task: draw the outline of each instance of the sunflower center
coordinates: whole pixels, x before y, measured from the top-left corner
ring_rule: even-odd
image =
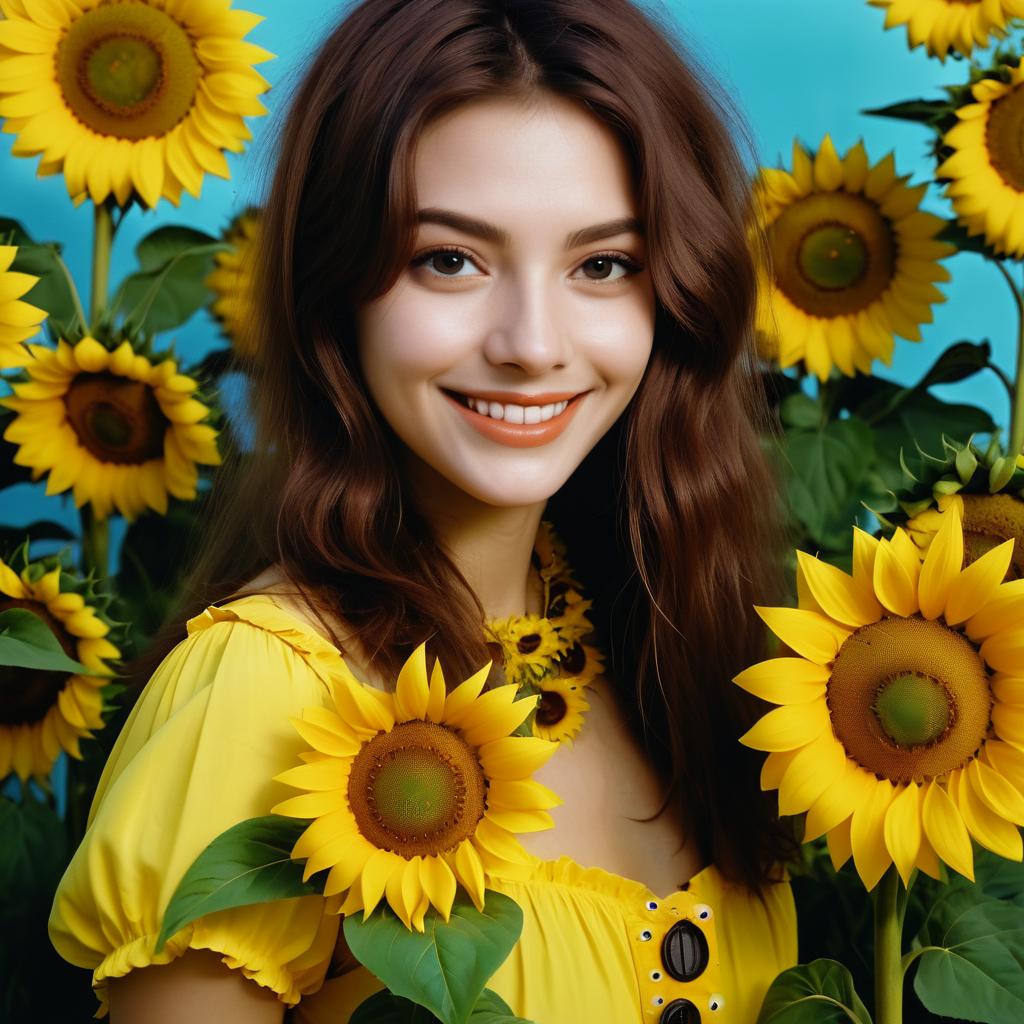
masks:
[[[56,63],[58,82],[69,108],[84,125],[100,134],[133,140],[166,134],[187,115],[193,106],[201,70],[187,32],[175,19],[150,4],[133,0],[94,8],[75,19],[58,46]]]
[[[992,701],[987,670],[975,646],[967,638],[938,621],[892,617],[858,628],[842,645],[833,665],[826,696],[834,732],[850,757],[866,769],[895,783],[920,782],[945,774],[967,762],[980,748],[989,730]]]
[[[1015,88],[993,104],[989,112],[986,134],[986,143],[992,165],[1010,187],[1019,191],[1024,191],[1024,90]]]
[[[767,229],[777,287],[806,314],[829,318],[856,313],[878,299],[892,281],[896,257],[896,242],[889,223],[875,204],[861,196],[838,192],[812,194],[788,206]]]
[[[374,845],[405,857],[432,855],[453,848],[473,834],[485,811],[485,778],[474,750],[451,730],[435,723],[416,720],[396,725],[390,732],[380,733],[361,748],[353,762],[348,785],[348,801],[363,836]]]
[[[568,710],[567,702],[561,693],[551,690],[543,690],[540,695],[535,714],[535,720],[538,725],[549,727],[561,722]]]
[[[11,666],[0,666],[0,725],[10,726],[36,723],[44,718],[57,699],[57,695],[66,685],[68,674],[63,672],[28,669]],[[17,599],[0,600],[0,612],[13,608],[27,609],[40,617],[55,636],[66,654],[77,661],[77,649],[74,641],[61,624],[42,603]]]
[[[150,387],[146,384],[102,371],[95,374],[81,374],[73,380],[65,397],[68,418],[82,445],[100,461],[123,464],[139,464],[163,456],[164,437],[168,423]]]
[[[1006,578],[1015,579],[1024,577],[1024,502],[1007,493],[983,495],[963,495],[964,517],[965,566],[975,561],[988,551],[1007,540],[1014,540],[1013,554]]]

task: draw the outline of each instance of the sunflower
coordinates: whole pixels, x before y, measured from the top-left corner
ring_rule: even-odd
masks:
[[[524,683],[534,682],[547,676],[551,670],[552,659],[564,649],[559,633],[551,619],[538,615],[518,615],[487,621],[486,628],[503,649],[505,673],[509,682]]]
[[[333,683],[336,708],[308,708],[293,724],[314,749],[303,757],[308,762],[278,775],[277,780],[308,791],[274,806],[273,813],[313,820],[292,849],[292,857],[305,860],[304,877],[329,868],[323,893],[341,915],[363,910],[364,921],[384,898],[407,927],[424,932],[424,916],[431,903],[447,922],[459,883],[482,911],[486,883],[491,871],[518,878],[529,871],[529,857],[512,833],[542,830],[553,825],[548,809],[562,802],[551,790],[528,778],[558,747],[539,738],[510,736],[536,704],[536,696],[515,700],[517,687],[511,683],[480,694],[490,668],[489,664],[449,693],[438,661],[428,679],[424,644],[419,646],[401,668],[393,695],[360,684],[343,664]]]
[[[22,296],[32,289],[39,279],[35,276],[10,270],[19,248],[13,245],[0,245],[0,370],[24,366],[30,359],[28,352],[20,342],[36,334],[39,324],[48,316],[46,311],[21,300]]]
[[[533,725],[533,735],[557,743],[565,742],[570,745],[582,727],[585,713],[589,710],[589,704],[585,697],[586,685],[570,675],[549,677],[537,684],[540,693]]]
[[[766,236],[771,266],[759,265],[757,332],[761,354],[785,368],[803,360],[809,371],[825,381],[834,365],[846,376],[870,372],[874,358],[890,364],[896,334],[916,342],[921,339],[919,324],[932,321],[931,304],[946,301],[933,282],[950,280],[949,272],[937,262],[955,252],[955,248],[934,238],[944,225],[943,219],[917,209],[928,185],[907,186],[908,177],[897,177],[892,153],[871,167],[862,142],[840,158],[827,134],[814,156],[794,141],[792,171],[763,167],[755,185],[757,219]]]
[[[70,675],[59,672],[0,665],[0,779],[14,771],[23,782],[31,776],[42,779],[48,775],[61,750],[80,760],[79,741],[103,726],[101,689],[114,673],[106,662],[121,657],[120,649],[107,639],[111,628],[98,604],[92,604],[89,586],[64,572],[55,557],[28,563],[19,575],[9,563],[0,558],[0,612],[19,607],[33,612],[46,624],[69,656],[102,675]]]
[[[1016,17],[1024,17],[1024,0],[910,0],[867,0],[870,5],[886,9],[885,28],[889,29],[906,24],[908,44],[912,49],[924,44],[929,54],[943,61],[951,48],[968,57],[975,47],[986,48],[995,40],[1005,38],[1009,21]]]
[[[1009,83],[985,77],[970,87],[974,102],[955,109],[958,121],[943,137],[943,145],[953,152],[938,167],[936,174],[939,179],[948,179],[946,194],[951,201],[960,223],[972,235],[984,235],[984,241],[997,252],[1019,258],[1024,256],[1024,159],[1018,142],[1024,117],[1024,68],[1020,60],[1015,66],[1007,67]]]
[[[193,396],[199,383],[178,371],[175,360],[167,357],[155,365],[125,340],[112,353],[95,339],[87,336],[73,345],[61,339],[56,350],[39,345],[28,345],[33,361],[23,370],[24,380],[11,380],[14,397],[0,398],[0,404],[17,412],[2,437],[21,446],[13,462],[31,468],[34,481],[48,472],[46,492],[49,496],[72,488],[77,508],[91,501],[97,518],[106,518],[114,507],[130,522],[148,507],[162,514],[167,512],[168,494],[185,501],[196,498],[197,464],[219,465],[215,428],[203,422],[211,410]]]
[[[211,310],[225,334],[232,341],[236,354],[246,361],[252,361],[257,356],[250,326],[255,315],[253,265],[260,223],[258,207],[250,207],[231,222],[223,239],[234,247],[229,251],[220,251],[214,255],[216,267],[203,282],[214,294]]]
[[[734,681],[750,692],[777,705],[740,739],[746,746],[770,752],[762,770],[762,787],[778,789],[780,814],[806,813],[805,842],[825,834],[837,869],[851,856],[866,887],[871,890],[892,862],[906,885],[914,868],[939,878],[939,859],[973,880],[972,839],[1003,857],[1022,860],[1020,825],[1024,823],[1024,646],[1020,624],[1024,608],[1024,581],[1002,582],[1013,551],[1010,541],[993,548],[963,570],[964,539],[959,515],[944,512],[941,526],[922,563],[917,548],[903,529],[881,542],[855,528],[853,575],[798,552],[804,599],[802,608],[758,608],[760,616],[795,656],[771,659],[743,671]]]
[[[135,194],[150,208],[164,196],[177,205],[183,189],[199,198],[204,172],[230,177],[223,151],[241,152],[251,136],[243,117],[267,113],[258,98],[270,85],[252,66],[274,56],[243,38],[263,17],[230,8],[228,0],[0,0],[5,20],[0,20],[0,116],[6,119],[3,131],[18,135],[11,152],[18,156],[42,155],[39,176],[63,172],[69,196],[78,204],[88,195],[98,205],[112,193],[122,207]]]

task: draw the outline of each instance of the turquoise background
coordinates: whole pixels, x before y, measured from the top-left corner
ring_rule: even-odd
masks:
[[[864,116],[860,111],[909,98],[940,97],[939,86],[964,81],[966,65],[952,58],[943,64],[907,47],[905,28],[883,32],[883,12],[857,0],[668,0],[643,4],[664,22],[671,22],[691,53],[745,117],[761,164],[788,165],[794,136],[814,150],[828,131],[841,154],[859,139],[864,139],[872,164],[894,149],[898,174],[913,174],[913,183],[929,178],[934,168],[925,156],[930,134],[921,126]],[[116,282],[133,267],[133,247],[142,236],[161,224],[183,224],[216,234],[249,202],[259,202],[272,169],[273,153],[288,95],[317,45],[348,5],[313,0],[239,0],[233,6],[260,13],[267,19],[246,37],[279,56],[258,68],[275,86],[264,98],[271,115],[248,120],[255,137],[244,155],[227,154],[232,179],[205,178],[200,201],[185,194],[179,209],[165,202],[148,215],[134,210],[117,232],[110,280]],[[978,256],[963,253],[946,262],[953,275],[946,303],[935,307],[934,323],[924,326],[922,344],[898,341],[893,367],[879,373],[901,383],[913,383],[950,342],[990,338],[996,362],[1012,374],[1017,327],[1010,293],[995,269]],[[35,178],[37,159],[12,158],[9,151],[13,136],[0,134],[0,215],[17,217],[35,239],[62,241],[65,258],[81,294],[88,295],[92,226],[92,204],[71,205],[61,176]],[[0,523],[18,526],[46,517],[77,531],[78,514],[69,495],[45,498],[43,482],[11,488],[0,497]],[[985,406],[1004,427],[1010,419],[1006,392],[990,372],[964,383],[936,389],[939,397]],[[208,314],[202,311],[172,337],[185,364],[224,344]],[[923,207],[948,217],[950,209],[934,186]],[[111,535],[116,552],[123,524],[115,518]],[[237,407],[237,393],[228,385],[224,396],[230,409]]]

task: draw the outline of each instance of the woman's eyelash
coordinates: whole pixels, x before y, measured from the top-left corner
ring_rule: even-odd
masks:
[[[588,257],[580,266],[593,260],[606,259],[618,263],[632,275],[640,273],[645,267],[623,253],[610,251],[596,253]],[[413,259],[412,266],[417,267],[422,266],[435,256],[446,254],[457,255],[475,262],[475,257],[469,251],[456,246],[445,246],[435,248],[420,254]],[[598,279],[590,279],[601,285],[602,281]],[[449,275],[436,274],[440,277],[453,276]]]

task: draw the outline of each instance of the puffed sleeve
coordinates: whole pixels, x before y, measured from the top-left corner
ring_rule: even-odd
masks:
[[[305,707],[330,703],[328,683],[317,663],[326,651],[275,611],[272,603],[245,597],[232,609],[211,607],[188,623],[189,635],[166,656],[141,694],[108,760],[93,801],[87,831],[57,889],[49,923],[50,938],[60,955],[75,965],[92,969],[94,988],[105,1012],[107,979],[121,977],[134,968],[170,962],[189,948],[215,950],[229,967],[236,968],[291,1006],[321,986],[335,946],[339,917],[324,912],[325,901],[317,895],[215,912],[180,930],[159,954],[153,952],[165,908],[183,874],[212,838],[244,819],[268,814],[272,806],[294,793],[272,777],[300,762],[299,754],[308,746],[289,721]]]

